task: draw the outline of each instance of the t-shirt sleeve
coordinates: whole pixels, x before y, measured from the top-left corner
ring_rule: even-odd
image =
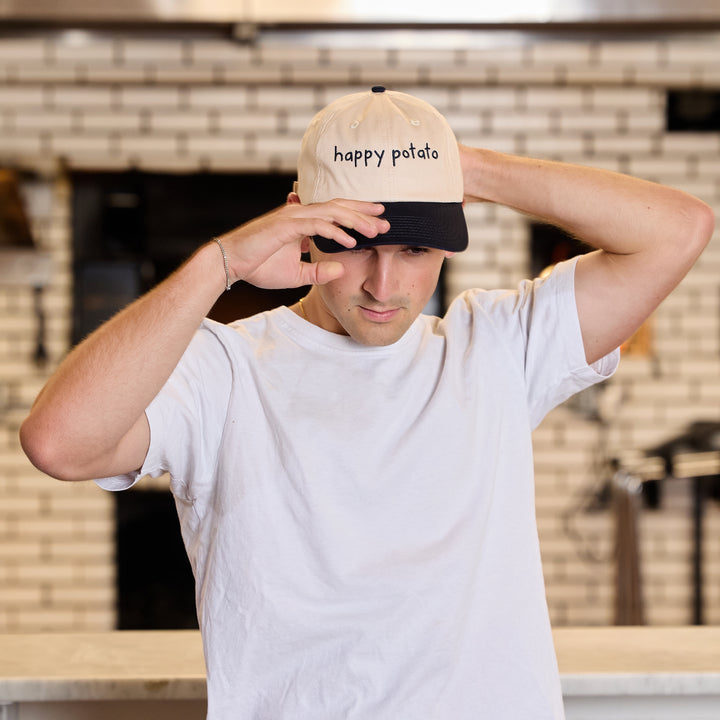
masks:
[[[574,290],[575,269],[577,258],[557,264],[547,277],[522,281],[515,290],[468,291],[475,324],[472,331],[485,339],[479,343],[479,353],[487,352],[487,342],[493,342],[502,347],[507,365],[506,380],[523,385],[530,426],[534,430],[548,412],[576,393],[611,376],[617,367],[619,359],[619,348],[590,366],[586,361]]]
[[[528,402],[532,428],[536,427],[549,411],[576,393],[611,376],[619,364],[619,347],[593,364],[587,364],[575,297],[574,281],[577,258],[557,264],[548,277],[528,283],[525,315],[523,319],[526,333],[525,372],[528,394]]]
[[[198,331],[169,379],[145,411],[150,427],[150,444],[144,463],[138,471],[125,475],[95,480],[101,488],[113,491],[128,489],[145,476],[158,477],[165,473],[170,475],[171,488],[176,496],[189,498],[191,491],[189,487],[190,478],[202,479],[210,476],[214,470],[228,405],[232,369],[225,346],[205,322]]]

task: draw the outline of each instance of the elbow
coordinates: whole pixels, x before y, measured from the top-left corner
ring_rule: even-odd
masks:
[[[693,198],[694,202],[686,215],[690,229],[689,237],[687,238],[689,246],[694,250],[694,260],[699,256],[708,244],[711,239],[714,232],[715,224],[715,214],[711,207],[699,199]]]
[[[30,461],[37,469],[55,479],[68,481],[79,479],[78,474],[73,469],[67,459],[67,453],[56,433],[49,429],[32,414],[20,425],[19,438],[22,449]]]
[[[664,240],[659,244],[661,249],[657,257],[664,263],[658,269],[661,273],[668,272],[674,285],[681,281],[694,265],[712,238],[715,226],[715,214],[711,207],[699,199],[677,189],[677,202],[664,229]]]

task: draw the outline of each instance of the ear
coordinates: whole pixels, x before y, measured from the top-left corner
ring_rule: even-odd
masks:
[[[453,257],[456,253],[452,251],[444,251],[444,256],[445,258],[449,258]]]

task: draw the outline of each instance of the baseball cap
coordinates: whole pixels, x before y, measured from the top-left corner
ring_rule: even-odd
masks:
[[[341,198],[383,203],[385,210],[382,216],[390,222],[390,231],[370,239],[350,229],[345,230],[357,240],[357,247],[393,244],[435,248],[455,252],[464,250],[468,243],[468,231],[463,209],[463,181],[457,141],[447,121],[433,106],[411,95],[375,85],[371,90],[347,95],[332,102],[313,118],[303,138],[298,161],[298,179],[294,187],[303,205]],[[338,252],[348,248],[326,238],[315,236],[313,240],[323,252]]]

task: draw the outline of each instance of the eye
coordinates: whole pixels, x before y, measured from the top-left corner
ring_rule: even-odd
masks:
[[[429,248],[423,247],[409,246],[405,249],[407,253],[412,256],[421,256],[426,254],[429,252]]]

